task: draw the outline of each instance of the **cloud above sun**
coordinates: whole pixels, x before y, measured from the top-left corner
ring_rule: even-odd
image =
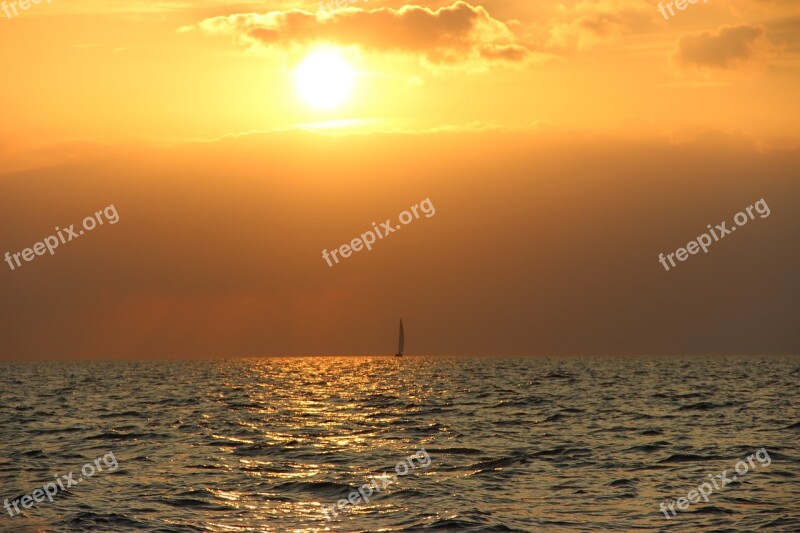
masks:
[[[653,46],[644,50],[662,64],[672,63],[674,73],[681,75],[748,72],[766,61],[773,43],[788,42],[790,51],[798,45],[796,30],[800,17],[792,13],[798,9],[793,3],[776,0],[736,2],[728,6],[715,6],[717,17],[710,12],[697,12],[716,19],[725,12],[741,22],[724,25],[716,24],[704,32],[680,35],[678,28],[665,25],[655,6],[643,0],[565,0],[556,4],[507,4],[493,0],[476,5],[460,0],[452,4],[435,7],[400,5],[393,7],[366,8],[362,2],[337,10],[282,9],[263,13],[241,13],[205,18],[195,25],[182,27],[182,31],[199,30],[206,34],[229,36],[252,51],[276,50],[285,51],[320,43],[344,46],[358,46],[362,51],[412,57],[431,69],[451,67],[485,71],[492,66],[524,66],[557,58],[567,59],[604,43],[648,36],[665,43],[671,41],[676,48],[671,57],[665,57],[663,47]],[[781,6],[771,11],[771,20],[761,20],[763,6]]]
[[[524,44],[515,31],[516,21],[503,22],[492,17],[485,8],[460,1],[450,6],[437,9],[409,5],[398,8],[383,8],[368,10],[357,8],[342,9],[331,13],[314,13],[302,10],[273,11],[265,14],[249,13],[207,18],[197,25],[200,30],[213,35],[231,35],[240,43],[253,47],[286,49],[298,45],[309,45],[322,42],[344,46],[357,45],[367,52],[380,52],[412,55],[433,66],[453,66],[477,62],[485,64],[501,62],[516,64],[542,56]]]

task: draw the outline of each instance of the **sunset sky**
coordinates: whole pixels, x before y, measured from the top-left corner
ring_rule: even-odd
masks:
[[[0,254],[17,252],[113,203],[121,219],[14,270],[0,262],[0,359],[180,357],[389,353],[395,349],[397,320],[404,317],[410,353],[476,355],[796,353],[799,347],[800,195],[800,3],[794,0],[700,0],[666,20],[652,0],[431,2],[422,4],[356,0],[343,9],[310,2],[128,1],[45,0],[10,18],[0,9]],[[772,212],[667,273],[656,260],[764,197]],[[429,197],[436,211],[330,269],[320,256]]]

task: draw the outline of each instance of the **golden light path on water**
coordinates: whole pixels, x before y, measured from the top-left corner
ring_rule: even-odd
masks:
[[[785,450],[797,441],[798,399],[798,359],[718,360],[642,359],[455,359],[412,357],[328,357],[161,363],[72,363],[59,366],[18,365],[2,375],[0,404],[20,407],[0,410],[7,457],[22,457],[26,460],[2,463],[0,483],[9,498],[36,489],[50,473],[75,471],[89,459],[114,450],[120,469],[99,474],[27,513],[25,525],[59,531],[369,531],[414,531],[432,527],[447,531],[572,531],[658,529],[667,524],[658,504],[682,497],[713,473],[731,472],[738,460],[764,446],[773,455],[771,465],[758,464],[740,480],[678,516],[682,526],[746,531],[758,529],[783,516],[781,524],[793,528],[793,518],[784,514],[799,500],[798,460]],[[351,504],[348,498],[372,483],[372,494]],[[14,379],[40,385],[19,388]]]

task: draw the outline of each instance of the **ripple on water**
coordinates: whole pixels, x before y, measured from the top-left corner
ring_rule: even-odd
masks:
[[[30,493],[57,474],[80,473],[81,466],[113,450],[120,467],[114,473],[100,472],[11,520],[45,531],[249,532],[254,531],[420,531],[663,531],[667,524],[658,504],[684,497],[710,474],[733,471],[735,463],[764,446],[772,460],[680,514],[680,527],[688,531],[800,531],[800,453],[797,436],[800,425],[800,363],[797,358],[727,359],[564,359],[332,358],[252,359],[208,362],[11,364],[0,373],[0,477],[0,501]],[[393,474],[396,465],[424,447],[432,461],[425,467],[418,465],[327,523],[319,505],[330,507],[379,475]],[[0,531],[8,530],[8,517],[0,519]],[[747,387],[729,387],[746,376]],[[742,373],[755,363],[759,372]]]

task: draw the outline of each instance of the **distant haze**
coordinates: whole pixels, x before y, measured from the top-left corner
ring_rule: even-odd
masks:
[[[396,351],[398,318],[405,320],[407,353],[474,355],[641,354],[750,354],[799,352],[800,199],[798,150],[765,150],[747,137],[708,132],[678,144],[654,134],[595,136],[549,130],[326,136],[309,133],[273,133],[159,149],[125,149],[78,143],[36,155],[54,165],[38,169],[34,163],[0,177],[0,253],[19,251],[113,203],[121,218],[13,271],[0,262],[0,347],[3,359],[84,358],[144,358],[300,354],[388,354]],[[665,273],[657,254],[671,252],[763,197],[772,215],[751,221],[734,234]],[[437,215],[420,219],[330,269],[321,256],[322,250],[335,248],[428,197]]]

